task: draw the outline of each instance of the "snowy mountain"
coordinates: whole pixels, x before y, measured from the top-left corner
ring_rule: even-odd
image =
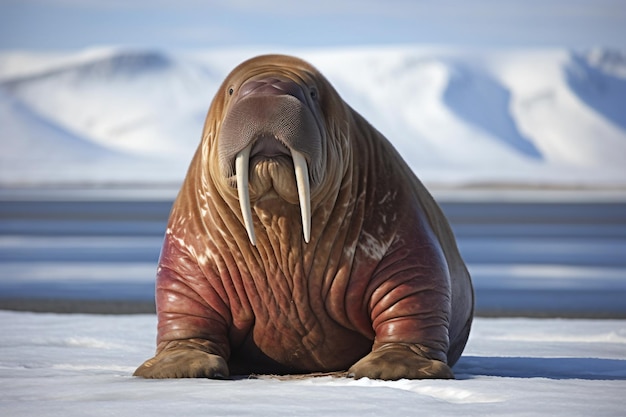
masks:
[[[450,48],[399,48],[281,51],[306,58],[323,72],[347,102],[390,139],[421,178],[428,183],[443,185],[563,186],[626,187],[626,52],[598,49],[581,53],[563,50],[463,51]],[[265,50],[208,51],[203,53],[168,53],[156,51],[103,49],[70,54],[7,53],[0,55],[0,175],[1,185],[144,183],[180,183],[200,137],[205,114],[221,81],[236,64]]]

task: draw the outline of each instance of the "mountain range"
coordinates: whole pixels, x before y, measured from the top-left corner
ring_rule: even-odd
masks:
[[[626,52],[599,48],[585,51],[558,49],[504,50],[462,50],[448,47],[394,47],[280,51],[304,58],[321,70],[348,104],[363,115],[394,144],[420,178],[430,184],[459,187],[483,185],[514,187],[626,187]],[[267,51],[250,49],[183,52],[108,48],[66,53],[13,52],[0,54],[0,186],[36,185],[175,184],[180,183],[199,141],[205,114],[222,80],[232,68],[245,59]]]

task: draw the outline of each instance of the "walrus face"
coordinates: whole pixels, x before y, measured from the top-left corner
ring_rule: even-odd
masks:
[[[317,101],[319,93],[315,84],[287,71],[270,68],[245,78],[241,83],[228,85],[228,94],[223,121],[217,137],[217,147],[220,169],[230,186],[237,188],[240,206],[245,226],[252,244],[256,243],[252,219],[251,200],[257,200],[270,195],[277,195],[287,202],[293,204],[300,203],[304,238],[307,244],[310,238],[311,222],[311,187],[318,185],[321,168],[324,138],[324,131],[320,108]]]

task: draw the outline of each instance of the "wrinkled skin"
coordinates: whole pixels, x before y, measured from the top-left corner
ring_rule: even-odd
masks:
[[[439,207],[389,142],[341,99],[327,80],[308,63],[286,56],[261,56],[242,63],[227,77],[214,99],[207,117],[202,139],[171,213],[158,268],[156,291],[158,330],[156,355],[138,368],[134,375],[150,378],[202,377],[223,378],[237,374],[264,373],[278,374],[344,371],[357,378],[453,378],[452,367],[465,347],[473,316],[473,292],[470,277],[459,254],[451,229]],[[310,236],[307,244],[301,186],[294,177],[295,158],[290,154],[300,154],[306,161],[306,185],[310,187]],[[241,205],[235,158],[247,148],[251,150],[238,169],[249,183]]]

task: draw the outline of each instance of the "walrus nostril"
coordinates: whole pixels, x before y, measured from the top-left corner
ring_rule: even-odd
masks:
[[[295,97],[302,102],[306,104],[306,95],[298,83],[290,80],[283,80],[273,77],[269,78],[255,79],[245,82],[239,91],[239,99],[253,94],[266,95],[289,95]]]

